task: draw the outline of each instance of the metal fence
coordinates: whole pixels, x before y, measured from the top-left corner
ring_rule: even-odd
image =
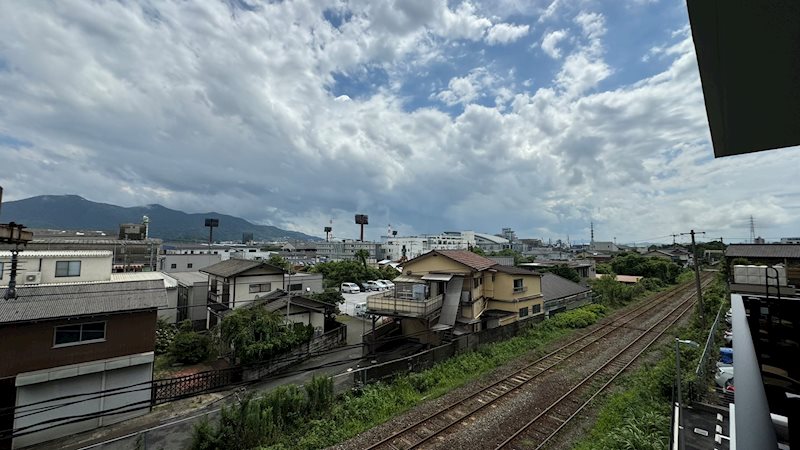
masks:
[[[717,386],[714,379],[716,372],[716,363],[718,350],[722,345],[724,341],[720,339],[718,331],[723,322],[723,311],[726,309],[724,303],[719,309],[709,331],[702,353],[695,371],[694,387],[695,397],[696,401],[702,402],[714,405],[727,407],[729,403],[733,402],[733,393]]]

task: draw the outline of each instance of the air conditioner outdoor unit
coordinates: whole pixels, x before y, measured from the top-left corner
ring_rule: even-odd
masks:
[[[40,284],[41,282],[41,272],[26,272],[24,275],[24,279],[23,284]]]

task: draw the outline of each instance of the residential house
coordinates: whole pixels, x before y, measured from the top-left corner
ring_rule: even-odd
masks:
[[[592,292],[591,288],[576,283],[552,273],[543,273],[541,279],[542,292],[544,300],[544,310],[548,318],[560,312],[573,309],[591,302],[592,300]]]
[[[320,273],[315,273],[297,272],[295,273],[286,273],[284,276],[284,290],[294,293],[298,293],[302,292],[303,294],[324,292],[323,281],[323,275]]]
[[[208,312],[207,307],[208,283],[208,275],[198,271],[193,271],[189,272],[175,272],[169,273],[169,277],[173,278],[176,282],[177,286],[176,313],[176,322],[181,322],[185,320],[191,320],[194,330],[201,330],[206,329]]]
[[[51,230],[34,230],[33,240],[26,245],[25,252],[36,251],[108,251],[112,254],[114,271],[122,272],[129,271],[156,270],[156,261],[162,241],[158,239],[119,239],[108,236],[93,236],[88,234],[77,234]],[[0,250],[10,250],[14,246],[10,244],[0,244]]]
[[[300,323],[313,326],[317,336],[329,330],[330,324],[326,329],[326,318],[331,316],[336,311],[336,305],[325,302],[301,295],[295,295],[282,289],[279,289],[266,295],[259,297],[257,302],[254,302],[249,305],[260,305],[268,311],[273,312],[286,318],[288,322]]]
[[[434,250],[404,263],[402,274],[394,279],[395,288],[367,297],[367,311],[372,314],[392,317],[401,323],[402,335],[430,344],[438,343],[444,334],[461,334],[504,325],[543,314],[540,274],[525,269],[500,265],[490,259],[465,250]]]
[[[275,290],[284,287],[284,270],[261,261],[238,259],[229,259],[200,270],[208,276],[207,303],[208,307],[207,324],[208,328],[215,326],[223,312],[251,303],[257,298]]]
[[[166,307],[166,293],[163,280],[115,281],[111,279],[112,252],[85,251],[81,252],[26,252],[15,296],[0,302],[0,375],[0,429],[15,429],[17,435],[11,440],[0,441],[0,448],[20,448],[129,419],[149,412],[151,394],[146,384],[152,381],[157,310]],[[5,267],[1,284],[8,284],[9,272]],[[0,288],[0,299],[6,295],[6,288]],[[35,268],[37,276],[25,277]],[[106,395],[96,395],[103,391],[112,391]],[[133,385],[145,389],[131,389]]]
[[[786,269],[786,277],[790,285],[800,286],[800,245],[796,244],[733,244],[726,247],[725,257],[729,265],[735,259],[744,259],[748,260],[750,264],[771,265],[783,265]]]
[[[590,252],[611,253],[616,253],[620,251],[616,244],[614,242],[606,241],[592,241],[590,245]]]
[[[683,248],[675,247],[676,248],[662,249],[655,249],[643,254],[643,256],[652,257],[668,260],[683,267],[687,267],[692,261],[690,252]]]

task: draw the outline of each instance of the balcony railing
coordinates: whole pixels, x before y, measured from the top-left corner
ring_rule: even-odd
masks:
[[[527,286],[518,286],[520,287],[515,287],[513,288],[513,292],[514,294],[527,292]]]
[[[208,291],[207,298],[210,307],[212,303],[225,306],[227,308],[229,307],[229,303],[230,293],[217,293],[212,291]]]
[[[369,313],[379,315],[388,315],[412,317],[427,317],[440,310],[442,305],[443,295],[439,295],[431,298],[420,301],[404,298],[398,298],[392,290],[378,294],[372,295],[367,298],[367,309]]]

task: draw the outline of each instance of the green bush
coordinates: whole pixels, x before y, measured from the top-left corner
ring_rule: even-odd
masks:
[[[155,350],[155,354],[158,355],[168,353],[171,345],[178,331],[177,327],[175,325],[168,322],[162,318],[158,318],[157,323]]]
[[[204,361],[209,357],[211,344],[211,340],[209,336],[182,328],[175,336],[170,346],[169,352],[172,359],[178,362],[186,364],[193,364]]]
[[[551,319],[554,325],[561,328],[583,328],[593,324],[598,320],[598,315],[588,309],[582,308],[558,314]]]

